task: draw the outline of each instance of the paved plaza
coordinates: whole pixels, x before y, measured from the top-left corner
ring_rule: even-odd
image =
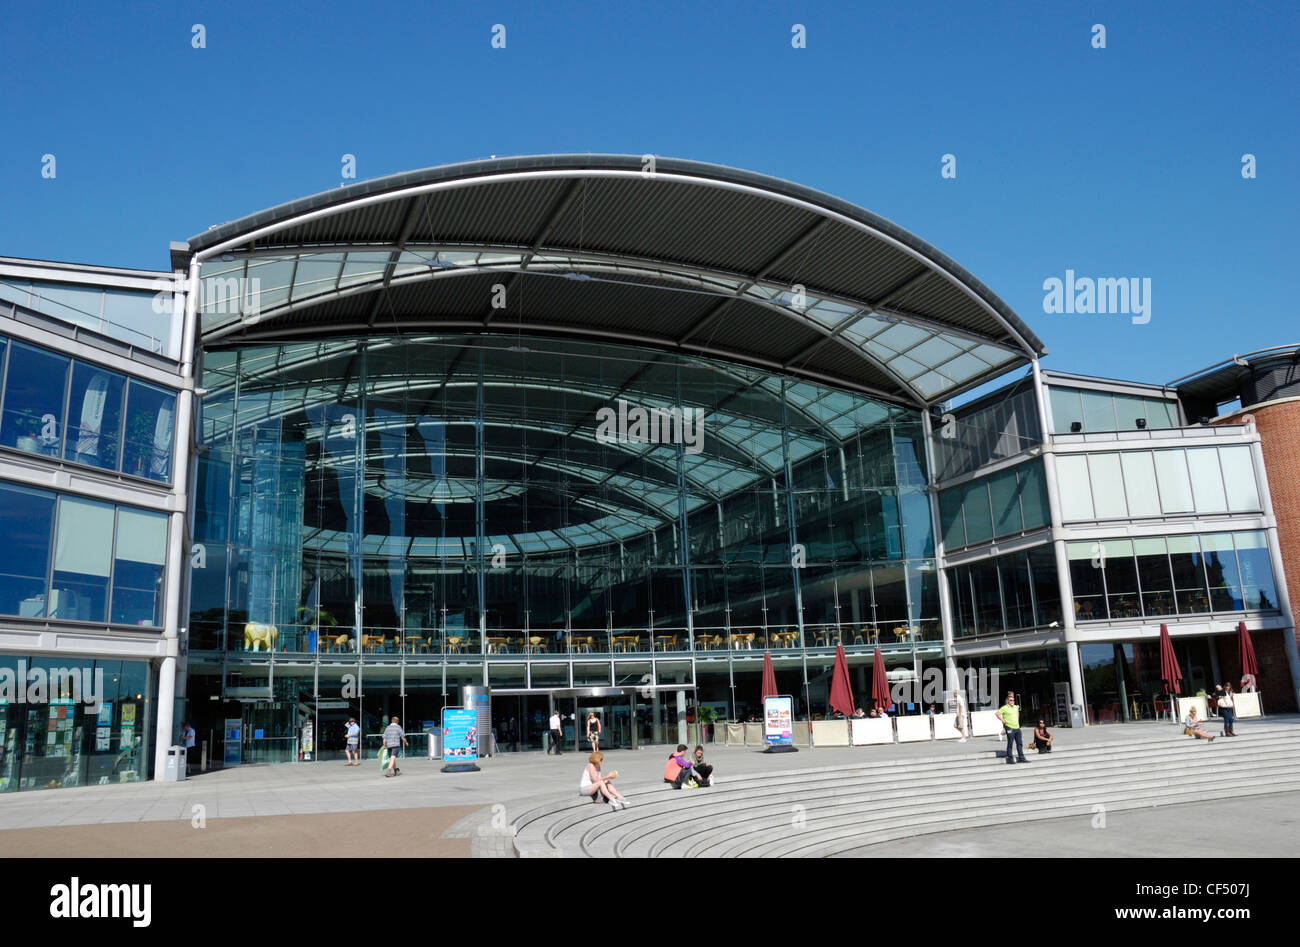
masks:
[[[418,758],[404,760],[400,777],[383,778],[376,760],[351,768],[339,761],[246,766],[208,773],[179,783],[153,782],[15,793],[0,797],[0,846],[8,855],[153,856],[326,856],[387,854],[416,857],[509,854],[507,825],[524,809],[574,796],[586,755],[569,751],[558,758],[537,752],[483,759],[479,773],[442,774],[441,762]],[[1106,831],[1097,831],[1084,819],[950,833],[870,847],[871,855],[1152,855],[1158,839],[1161,855],[1294,855],[1300,848],[1300,831],[1294,818],[1296,793],[1261,798],[1113,814]],[[967,742],[922,743],[872,747],[804,748],[797,753],[767,754],[753,747],[709,747],[721,783],[775,771],[807,771],[861,764],[969,758],[1000,766],[1001,740],[989,737]],[[635,801],[638,795],[668,791],[660,781],[669,746],[607,752],[604,771],[618,770],[621,790]],[[1074,747],[1121,744],[1167,734],[1171,741],[1184,739],[1173,724],[1147,724],[1056,731],[1056,753],[1067,754]],[[1237,725],[1243,741],[1263,722],[1244,721]],[[1270,717],[1266,724],[1300,724],[1300,717]],[[374,839],[385,839],[385,851],[378,851]],[[1218,746],[1206,744],[1207,760]]]

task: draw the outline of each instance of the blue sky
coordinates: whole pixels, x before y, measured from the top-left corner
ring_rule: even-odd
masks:
[[[1049,345],[1048,368],[1161,383],[1251,348],[1300,341],[1295,297],[1300,141],[1300,14],[1294,4],[1145,3],[391,3],[359,4],[145,3],[92,5],[55,2],[8,7],[0,43],[0,114],[7,142],[0,152],[0,254],[163,270],[169,245],[218,223],[340,184],[341,155],[356,154],[358,179],[496,154],[587,152],[651,153],[710,161],[777,175],[853,201],[906,227],[953,257],[997,292]],[[1043,281],[1071,269],[1081,276],[1150,278],[1151,322],[1137,326],[1125,315],[1045,314]],[[1242,179],[1242,154],[1256,155],[1258,178]],[[807,49],[791,48],[791,26],[806,26]],[[956,156],[957,178],[940,177],[943,154]],[[42,155],[55,155],[57,178],[41,178]],[[491,49],[491,28],[506,26],[506,49]],[[191,48],[192,25],[206,27],[206,49]],[[1095,22],[1106,26],[1106,49],[1090,45]]]

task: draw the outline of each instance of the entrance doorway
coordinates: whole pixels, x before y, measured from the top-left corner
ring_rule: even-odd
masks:
[[[597,699],[587,698],[576,698],[575,729],[577,748],[580,752],[588,752],[591,745],[586,738],[588,715],[594,713],[601,725],[600,750],[605,750],[634,748],[633,709],[628,697],[621,697]]]

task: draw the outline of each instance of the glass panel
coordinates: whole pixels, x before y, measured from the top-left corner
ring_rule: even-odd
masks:
[[[1262,531],[1233,533],[1236,546],[1242,584],[1245,609],[1278,609],[1278,601],[1267,543],[1266,534]]]
[[[1179,614],[1201,614],[1209,611],[1209,601],[1199,539],[1195,536],[1171,536],[1167,541]]]
[[[1133,544],[1131,540],[1110,540],[1102,544],[1105,552],[1104,565],[1105,580],[1111,618],[1140,618],[1141,612],[1138,597],[1138,588],[1136,566],[1133,556]]]
[[[1114,399],[1110,393],[1090,391],[1081,391],[1084,415],[1084,432],[1107,432],[1116,430]]]
[[[10,485],[0,485],[0,614],[28,617],[44,617],[46,613],[46,589],[54,514],[55,497],[51,494]]]
[[[985,541],[993,537],[993,530],[987,481],[982,478],[966,485],[963,503],[963,508],[966,522],[967,542],[971,544]]]
[[[1127,452],[1120,455],[1129,512],[1132,517],[1157,516],[1161,513],[1154,463],[1150,452]]]
[[[1262,508],[1256,482],[1250,447],[1244,446],[1218,448],[1219,455],[1227,491],[1227,502],[1229,510],[1233,512],[1257,511]]]
[[[1114,401],[1117,426],[1117,430],[1135,430],[1139,428],[1139,420],[1145,422],[1147,418],[1147,399],[1125,394],[1114,394]]]
[[[1139,582],[1141,587],[1143,611],[1146,616],[1163,616],[1176,614],[1172,579],[1165,538],[1158,537],[1135,539],[1134,544],[1138,567]]]
[[[1000,564],[1003,587],[1003,596],[1008,629],[1029,628],[1035,625],[1027,555],[1020,554],[1000,558]]]
[[[148,626],[159,625],[163,588],[164,565],[167,545],[167,518],[165,514],[122,508],[118,513],[112,596],[111,621],[115,623]]]
[[[163,482],[170,482],[174,429],[175,395],[132,379],[129,387],[122,472]]]
[[[1003,536],[1020,532],[1023,526],[1020,508],[1017,472],[1014,468],[996,473],[988,477],[994,521],[994,536]]]
[[[14,342],[10,347],[5,386],[3,417],[0,421],[0,443],[21,450],[56,457],[60,454],[70,359]]]
[[[964,520],[962,514],[962,501],[965,493],[961,487],[940,492],[940,513],[944,535],[944,542],[947,549],[958,548],[967,545]]]
[[[56,532],[54,570],[49,615],[54,618],[92,622],[104,622],[107,616],[107,599],[113,547],[114,505],[64,496],[60,498]]]
[[[1047,626],[1054,622],[1060,622],[1062,617],[1060,598],[1060,588],[1058,583],[1054,549],[1050,546],[1033,548],[1028,554],[1036,608],[1036,625],[1040,627]]]
[[[1191,512],[1194,508],[1190,478],[1188,474],[1184,451],[1180,450],[1156,451],[1154,457],[1157,479],[1161,499],[1162,513],[1167,514]]]
[[[1088,475],[1087,456],[1075,455],[1059,455],[1056,459],[1063,521],[1090,520],[1094,518],[1091,487]]]
[[[1070,433],[1072,424],[1077,422],[1082,428],[1083,420],[1083,411],[1079,391],[1075,389],[1062,388],[1051,386],[1049,390],[1054,429],[1054,434]]]
[[[1176,402],[1162,399],[1150,399],[1147,405],[1148,429],[1168,429],[1176,426]]]
[[[123,395],[126,379],[121,375],[78,362],[73,366],[68,437],[64,446],[65,459],[110,470],[118,469],[121,428]]]
[[[970,566],[974,598],[977,627],[980,634],[1003,631],[1005,627],[1002,610],[997,561],[991,561]]]
[[[1108,618],[1101,556],[1103,551],[1102,543],[1077,542],[1067,544],[1067,555],[1070,563],[1071,579],[1074,595],[1074,607],[1077,622]]]
[[[1226,512],[1227,504],[1222,476],[1218,461],[1218,448],[1195,448],[1186,451],[1195,501],[1195,512],[1200,513],[1215,513]]]
[[[1042,462],[1034,461],[1017,468],[1021,486],[1021,504],[1024,520],[1024,528],[1028,530],[1047,525],[1050,521],[1050,511]]]
[[[1212,611],[1240,611],[1244,608],[1232,533],[1201,535],[1205,566],[1210,592]]]
[[[1096,518],[1103,519],[1128,517],[1128,511],[1125,499],[1124,486],[1119,458],[1117,454],[1098,454],[1088,456]]]

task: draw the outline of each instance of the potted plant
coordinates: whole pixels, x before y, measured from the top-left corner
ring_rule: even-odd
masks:
[[[131,413],[126,430],[126,448],[123,459],[123,469],[130,462],[132,468],[131,472],[137,476],[144,476],[146,464],[152,453],[154,431],[158,420],[147,411],[140,408]]]

